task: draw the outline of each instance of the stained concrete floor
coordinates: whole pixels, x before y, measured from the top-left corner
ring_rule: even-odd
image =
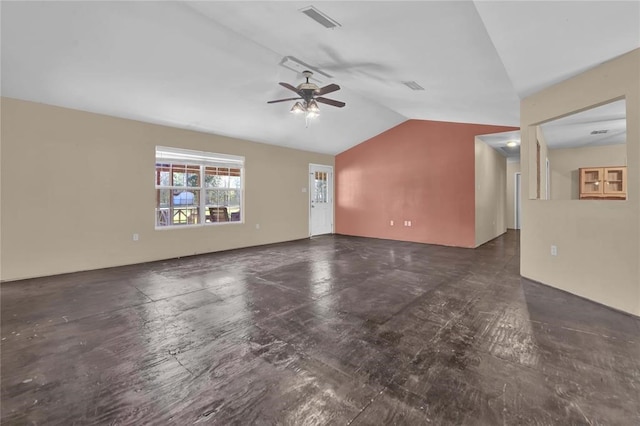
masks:
[[[2,424],[214,424],[499,425],[640,424],[640,320],[519,277],[518,233],[513,231],[475,250],[340,236],[333,236],[160,262],[7,283],[1,285],[1,356]]]

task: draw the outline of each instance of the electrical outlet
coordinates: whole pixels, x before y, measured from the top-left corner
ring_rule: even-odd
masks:
[[[412,226],[412,222],[410,220],[406,222],[409,224],[407,226],[411,227]]]
[[[134,233],[132,236],[133,241],[138,241],[139,239],[139,235],[138,233]]]
[[[557,256],[558,254],[557,246],[555,245],[551,245],[551,255],[553,256]]]
[[[394,222],[392,219],[390,222],[390,226],[394,226]]]
[[[256,224],[255,226],[258,231],[260,228],[260,224]]]

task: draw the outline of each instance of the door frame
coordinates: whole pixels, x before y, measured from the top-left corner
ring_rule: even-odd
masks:
[[[331,230],[330,234],[335,234],[335,228],[335,183],[334,166],[330,165],[314,163],[309,163],[308,173],[307,178],[307,184],[308,200],[307,204],[308,214],[308,231],[309,237],[312,237],[312,219],[311,198],[313,194],[313,189],[310,185],[310,177],[312,173],[312,167],[325,167],[331,169],[330,174],[331,178],[330,191],[331,217]]]
[[[521,172],[515,172],[514,175],[514,229],[521,229],[521,201],[522,197],[521,176]]]
[[[550,183],[551,177],[550,162],[548,156],[545,160],[545,167],[546,191],[545,189],[546,195],[546,200],[550,200],[551,198],[551,181]]]

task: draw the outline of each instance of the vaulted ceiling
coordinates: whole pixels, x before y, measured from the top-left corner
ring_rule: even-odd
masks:
[[[519,126],[519,101],[525,96],[640,46],[640,1],[510,1],[386,1],[247,2],[243,1],[179,2],[1,2],[1,90],[5,96],[290,147],[331,154],[338,153],[408,119],[421,119]],[[306,125],[305,119],[289,113],[292,103],[266,104],[268,100],[290,97],[293,93],[276,84],[282,81],[296,85],[302,81],[302,75],[280,64],[290,56],[328,75],[319,85],[338,83],[343,89],[326,96],[346,102],[345,109],[322,105],[320,117]],[[332,30],[324,27],[299,11],[311,5],[340,24]],[[426,90],[413,91],[401,82],[415,81]]]

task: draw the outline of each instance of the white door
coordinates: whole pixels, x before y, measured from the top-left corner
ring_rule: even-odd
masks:
[[[309,164],[309,183],[310,205],[310,236],[325,234],[329,234],[333,233],[333,168],[329,166]]]
[[[515,176],[515,210],[514,208],[515,214],[515,229],[521,229],[521,173],[516,173]]]

